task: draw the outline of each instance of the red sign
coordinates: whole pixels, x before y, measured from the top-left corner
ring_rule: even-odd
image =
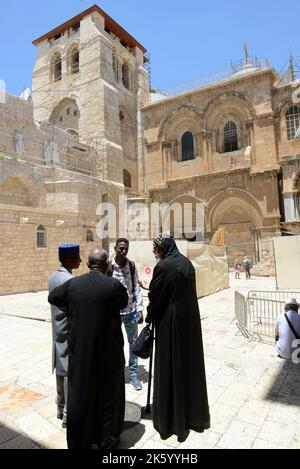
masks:
[[[144,271],[146,275],[150,275],[152,273],[152,269],[150,267],[146,267]]]

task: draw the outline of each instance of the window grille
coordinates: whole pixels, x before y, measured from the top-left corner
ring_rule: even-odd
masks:
[[[227,122],[224,128],[224,152],[226,153],[236,151],[238,150],[238,142],[237,127],[235,123],[231,121],[230,121],[228,122]]]
[[[287,136],[288,140],[293,140],[296,136],[296,134],[300,126],[300,107],[298,106],[293,106],[291,107],[290,107],[286,114],[286,116]]]
[[[186,161],[195,159],[194,150],[194,143],[193,134],[190,132],[186,132],[182,137],[182,161]]]
[[[39,226],[37,230],[37,247],[40,248],[45,248],[46,246],[46,231],[45,227],[41,226]]]
[[[79,72],[79,50],[73,50],[73,52],[71,54],[71,74],[75,74]]]

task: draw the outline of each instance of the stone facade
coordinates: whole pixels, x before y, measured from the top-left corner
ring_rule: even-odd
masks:
[[[7,95],[5,102],[0,104],[0,132],[1,136],[0,155],[0,209],[2,269],[0,275],[0,294],[41,290],[47,288],[47,278],[58,265],[57,246],[68,241],[81,243],[81,253],[83,260],[79,273],[86,271],[87,251],[95,246],[108,246],[108,240],[99,239],[97,228],[100,217],[96,208],[103,202],[111,202],[117,205],[119,197],[127,191],[138,191],[141,180],[143,147],[142,143],[141,110],[149,96],[147,71],[143,67],[145,49],[99,8],[93,7],[33,43],[37,46],[37,58],[33,73],[33,97],[26,100]]]
[[[83,261],[80,273],[85,271],[86,254],[94,245],[108,247],[109,240],[96,235],[100,215],[97,208],[101,202],[110,202],[118,206],[120,195],[128,195],[128,209],[143,201],[140,217],[128,216],[128,224],[134,239],[148,239],[154,222],[149,216],[151,203],[190,204],[192,217],[188,235],[194,231],[197,204],[201,203],[204,209],[204,232],[195,234],[196,239],[209,242],[219,230],[223,231],[230,262],[247,254],[256,262],[272,271],[272,245],[269,238],[285,230],[300,230],[300,139],[295,139],[295,126],[299,120],[300,107],[292,101],[297,83],[291,79],[283,79],[270,67],[252,67],[248,62],[229,78],[154,102],[149,91],[148,74],[144,66],[146,50],[139,43],[98,7],[94,6],[36,40],[37,56],[33,74],[33,95],[26,100],[7,95],[5,103],[0,103],[0,234],[2,266],[0,274],[0,294],[47,289],[47,278],[57,266],[57,245],[66,242],[80,242]],[[126,207],[117,213],[118,220],[126,211]],[[156,221],[158,231],[162,228],[162,219]],[[117,229],[115,237],[122,234]]]
[[[93,176],[94,161],[98,154],[89,147],[72,140],[70,136],[60,130],[46,124],[36,125],[33,119],[33,107],[31,102],[7,95],[6,103],[0,104],[0,128],[1,142],[0,165],[0,245],[2,264],[0,275],[1,294],[41,290],[47,288],[47,277],[58,266],[57,247],[60,243],[79,242],[82,247],[82,255],[85,260],[88,249],[102,242],[96,237],[97,215],[97,207],[108,192],[108,183]],[[44,246],[39,247],[37,242],[38,232],[42,227],[44,231]],[[87,268],[83,263],[81,273]]]
[[[292,100],[293,83],[281,84],[279,75],[269,67],[255,68],[247,64],[229,78],[210,85],[174,96],[160,99],[144,107],[145,139],[145,170],[147,187],[153,201],[179,202],[188,195],[191,202],[203,202],[205,214],[205,239],[209,241],[219,228],[225,229],[225,242],[231,263],[247,254],[256,262],[263,260],[266,253],[263,242],[272,236],[280,234],[285,217],[283,199],[293,192],[295,207],[285,204],[290,210],[289,216],[294,218],[300,205],[294,194],[298,191],[299,171],[300,140],[288,140],[286,113],[294,104]],[[193,153],[190,158],[184,158],[184,136],[187,132],[193,136]],[[234,149],[226,148],[226,127],[227,123],[234,123]]]

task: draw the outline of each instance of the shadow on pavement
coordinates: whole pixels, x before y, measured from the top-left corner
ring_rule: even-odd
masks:
[[[300,364],[295,364],[291,361],[284,360],[281,369],[275,379],[273,384],[271,388],[266,395],[265,399],[285,405],[289,405],[300,406]]]
[[[5,449],[31,449],[35,448],[37,449],[42,447],[25,435],[14,430],[5,425],[3,425],[0,420],[0,450]]]

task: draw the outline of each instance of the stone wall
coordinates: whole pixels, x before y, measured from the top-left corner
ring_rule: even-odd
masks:
[[[0,294],[8,294],[32,291],[46,290],[48,278],[59,265],[57,253],[57,247],[63,243],[79,243],[81,247],[81,257],[83,261],[78,274],[88,271],[86,265],[88,252],[96,246],[102,246],[101,240],[96,238],[95,221],[87,217],[79,221],[76,215],[64,215],[64,222],[63,226],[57,226],[57,222],[61,217],[61,212],[53,212],[42,210],[17,207],[8,207],[1,205],[0,210],[1,217],[0,224],[0,249],[1,253]],[[46,229],[46,247],[41,248],[37,247],[37,229],[40,225]],[[95,242],[86,243],[86,234],[88,228],[93,232]]]

